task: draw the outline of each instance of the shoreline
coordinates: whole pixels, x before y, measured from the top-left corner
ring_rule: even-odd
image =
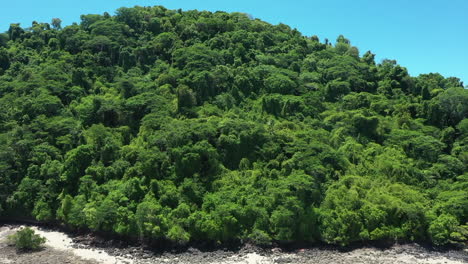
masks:
[[[253,264],[286,263],[346,263],[373,263],[377,260],[381,263],[421,263],[425,264],[442,263],[455,264],[468,263],[468,249],[458,249],[434,250],[415,243],[407,244],[395,244],[387,248],[381,248],[370,246],[363,246],[358,248],[326,246],[322,246],[294,249],[294,250],[275,247],[271,248],[261,248],[246,244],[235,250],[221,247],[213,250],[202,250],[192,247],[182,251],[155,251],[143,246],[135,246],[118,244],[113,240],[105,241],[101,238],[97,238],[91,234],[79,235],[62,231],[48,227],[31,226],[40,234],[48,239],[47,248],[64,252],[77,256],[76,263],[82,263],[78,261],[84,259],[84,263],[123,264],[176,263],[184,263],[199,264],[203,263],[224,264],[244,263]],[[5,230],[13,230],[21,225],[0,225],[0,233],[5,234]],[[16,263],[14,262],[3,262],[0,257],[0,263]]]
[[[86,228],[78,229],[67,226],[59,222],[42,222],[30,219],[10,219],[0,218],[0,228],[6,225],[40,227],[48,231],[56,231],[64,233],[72,238],[75,242],[82,243],[101,248],[141,248],[145,250],[156,254],[171,253],[182,253],[192,248],[196,248],[199,252],[228,251],[238,251],[244,248],[254,248],[258,251],[268,252],[273,249],[279,249],[283,252],[293,252],[306,249],[333,250],[341,252],[347,252],[364,248],[374,248],[379,250],[383,250],[398,246],[417,244],[426,250],[441,253],[451,251],[468,251],[468,242],[464,246],[454,245],[436,246],[426,241],[370,241],[354,242],[349,245],[344,246],[329,244],[322,242],[311,243],[309,242],[273,242],[271,246],[260,246],[250,243],[241,241],[222,244],[216,244],[212,242],[200,241],[191,242],[184,245],[179,245],[166,241],[155,241],[148,243],[141,241],[136,238],[126,237],[100,231],[93,231]]]

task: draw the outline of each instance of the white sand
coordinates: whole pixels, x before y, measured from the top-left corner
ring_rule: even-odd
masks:
[[[346,253],[341,253],[337,252],[333,257],[333,259],[328,260],[321,258],[316,260],[312,259],[307,260],[304,264],[321,264],[325,263],[329,264],[338,263],[368,264],[381,263],[385,264],[389,263],[396,264],[466,264],[466,262],[448,259],[448,258],[442,256],[426,257],[419,256],[418,254],[414,255],[406,253],[394,253],[396,252],[389,253],[384,251],[384,253],[376,249],[363,248],[365,249],[359,249]],[[210,263],[213,264],[271,264],[278,263],[280,258],[285,258],[290,260],[285,263],[303,263],[304,259],[298,258],[298,255],[293,253],[284,253],[279,256],[263,256],[256,253],[251,253],[243,256],[236,255],[232,256],[227,259]]]
[[[1,257],[0,258],[0,264],[8,264],[12,263],[12,261],[8,259]]]
[[[65,234],[60,232],[49,231],[45,231],[40,229],[36,227],[32,227],[36,233],[46,238],[46,245],[55,249],[60,250],[68,251],[84,259],[93,260],[97,261],[103,264],[133,264],[133,260],[121,257],[114,257],[103,251],[92,249],[84,249],[74,248],[72,239]]]
[[[389,253],[385,251],[381,252],[379,250],[367,248],[357,249],[353,251],[348,253],[348,255],[344,256],[350,263],[377,263],[383,263],[406,264],[466,264],[465,262],[454,260],[449,259],[443,256],[439,256],[429,257],[422,255],[416,254],[414,255],[406,253],[399,253],[393,252]]]
[[[3,241],[11,231],[10,229],[2,227],[0,227],[0,241]],[[1,256],[0,257],[0,264],[8,264],[12,263],[12,261]]]
[[[10,229],[6,227],[0,227],[0,241],[7,238],[8,234],[11,233],[11,229]]]
[[[261,264],[268,263],[268,261],[267,257],[262,256],[256,253],[249,253],[245,258],[244,263],[249,264]]]
[[[268,258],[269,257],[262,256],[257,253],[250,253],[243,256],[235,255],[231,256],[227,259],[210,263],[211,264],[267,264],[272,263],[273,260]]]

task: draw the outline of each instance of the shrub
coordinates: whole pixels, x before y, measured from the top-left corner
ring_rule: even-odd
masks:
[[[18,250],[36,250],[40,248],[46,241],[46,239],[37,234],[35,234],[35,231],[28,227],[27,227],[15,232],[17,233],[8,237],[10,243],[15,246]]]
[[[265,232],[261,230],[255,229],[254,229],[252,233],[252,234],[249,235],[249,239],[255,244],[261,246],[271,246],[272,242],[271,237]]]

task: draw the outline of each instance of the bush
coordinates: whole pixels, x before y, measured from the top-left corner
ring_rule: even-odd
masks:
[[[267,233],[261,230],[256,229],[254,230],[253,230],[252,234],[249,235],[249,239],[255,244],[259,246],[271,246],[272,243],[271,238]]]
[[[18,250],[36,250],[40,248],[46,241],[46,239],[45,238],[40,236],[40,235],[35,234],[35,231],[28,227],[27,227],[15,232],[17,233],[8,237],[10,243],[15,246]]]
[[[464,230],[459,224],[458,220],[454,216],[447,214],[441,214],[438,218],[431,222],[428,231],[430,237],[432,241],[435,245],[443,245],[455,243],[458,241],[465,241],[466,237],[462,234]]]

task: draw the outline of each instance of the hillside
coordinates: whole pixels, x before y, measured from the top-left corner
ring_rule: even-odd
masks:
[[[0,217],[34,218],[41,221],[59,221],[75,228],[86,228],[149,241],[171,241],[178,244],[201,241],[217,244],[239,241],[268,245],[274,242],[320,242],[343,245],[363,241],[430,241],[436,245],[464,243],[468,237],[468,92],[458,78],[445,78],[436,72],[413,77],[393,59],[375,63],[372,52],[361,53],[342,35],[333,43],[306,36],[284,24],[274,26],[240,13],[169,10],[157,7],[120,8],[115,15],[82,15],[81,23],[62,28],[58,18],[50,24],[33,22],[27,29],[15,23],[0,38]]]

